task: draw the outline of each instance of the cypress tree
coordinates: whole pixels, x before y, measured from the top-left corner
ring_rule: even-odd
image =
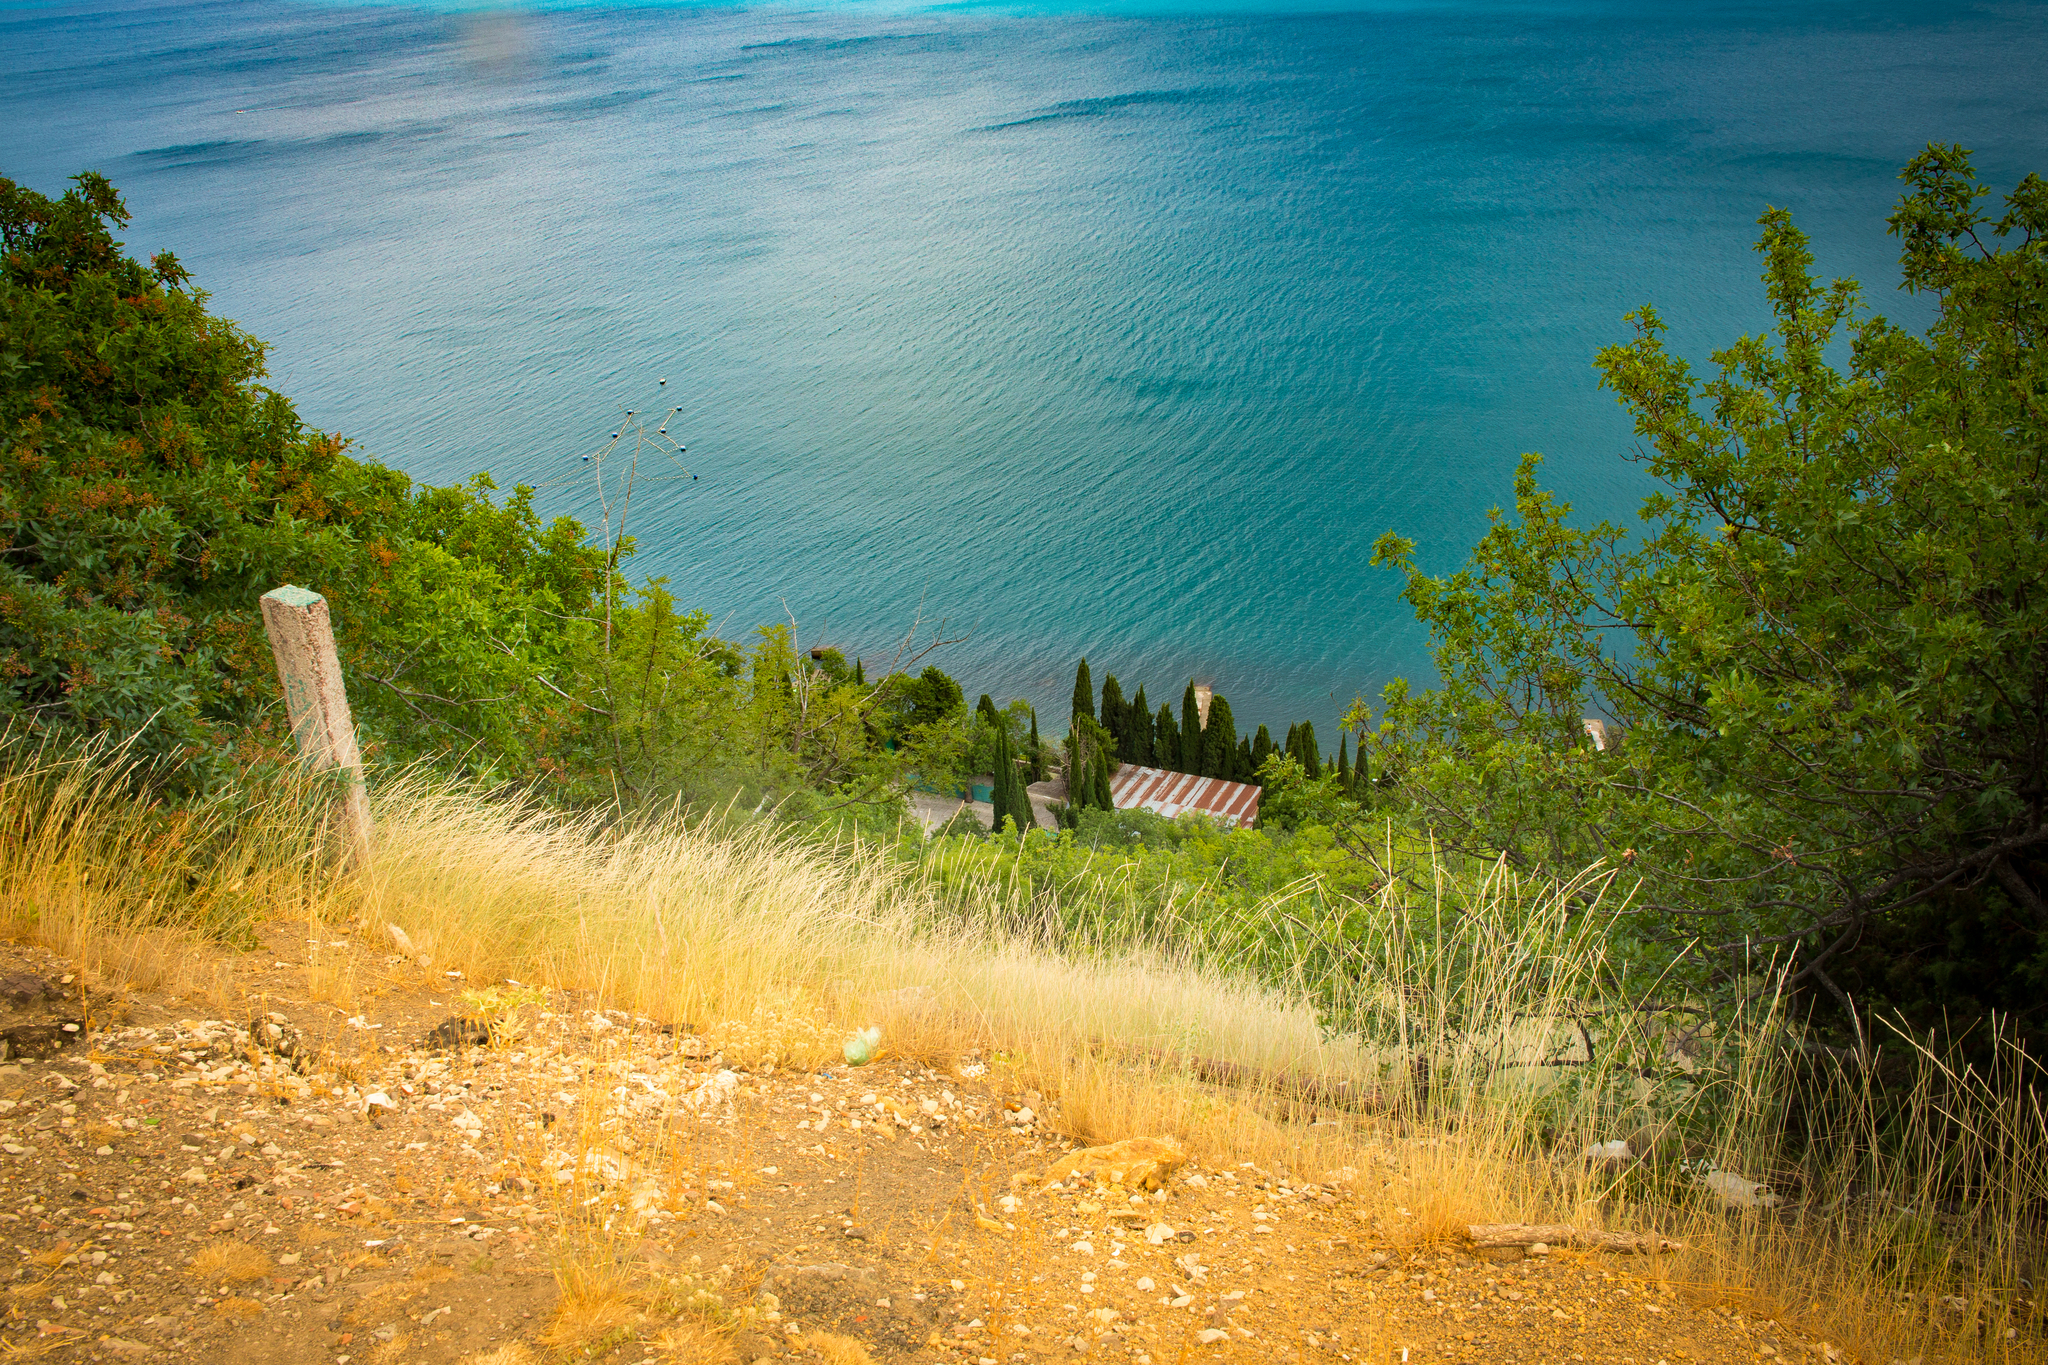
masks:
[[[1101,694],[1101,723],[1114,739],[1119,757],[1127,758],[1129,719],[1121,687],[1113,673],[1105,679]]]
[[[1025,774],[1014,752],[1006,768],[1012,812],[1017,820],[1019,831],[1027,831],[1035,827],[1035,815],[1026,787]]]
[[[854,673],[854,682],[858,685],[865,685],[865,680],[862,660],[857,655]]]
[[[1184,691],[1180,726],[1181,746],[1181,762],[1176,770],[1191,774],[1201,775],[1204,763],[1203,730],[1200,712],[1196,698],[1194,682],[1190,680]]]
[[[1030,781],[1035,783],[1044,781],[1045,769],[1042,744],[1040,738],[1034,707],[1031,712],[1031,724],[1028,754]]]
[[[1243,783],[1252,782],[1255,770],[1251,757],[1251,740],[1241,738],[1238,743],[1231,780]]]
[[[976,707],[977,717],[995,729],[1000,730],[1004,728],[999,714],[989,694],[981,694]]]
[[[1115,809],[1111,781],[1111,757],[1106,751],[1098,755],[1096,764],[1094,798],[1096,804],[1099,809],[1110,811]]]
[[[1131,704],[1128,714],[1128,722],[1131,733],[1131,753],[1129,761],[1140,766],[1154,766],[1153,718],[1142,684]]]
[[[1282,752],[1286,755],[1299,761],[1300,757],[1299,734],[1299,724],[1290,725]]]
[[[1215,694],[1211,701],[1209,719],[1204,735],[1203,748],[1203,775],[1228,780],[1233,772],[1237,739],[1232,714],[1226,698]]]
[[[1010,796],[1005,770],[1008,765],[1009,751],[1007,734],[999,729],[996,736],[991,793],[992,817],[991,832],[998,833],[1002,832],[1005,816],[1009,814]]]
[[[1348,736],[1340,734],[1340,748],[1336,763],[1336,777],[1340,791],[1349,794],[1351,787],[1351,771],[1347,753]]]
[[[1250,745],[1250,771],[1254,776],[1275,749],[1267,726],[1261,723]]]
[[[1299,739],[1304,770],[1306,774],[1312,778],[1320,775],[1324,769],[1311,720],[1301,722]]]
[[[1170,771],[1179,771],[1180,749],[1179,733],[1170,706],[1162,703],[1156,716],[1154,754],[1155,766]]]
[[[1086,716],[1091,720],[1095,720],[1094,691],[1087,661],[1084,656],[1079,663],[1073,691],[1072,711],[1075,716]]]

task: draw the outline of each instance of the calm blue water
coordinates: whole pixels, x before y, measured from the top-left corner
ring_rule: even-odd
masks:
[[[102,169],[127,193],[134,249],[175,249],[225,312],[271,343],[274,380],[311,420],[423,479],[543,483],[548,510],[594,515],[581,464],[625,408],[677,404],[697,482],[658,490],[635,508],[640,564],[736,630],[793,612],[802,632],[882,659],[919,610],[973,636],[938,657],[974,693],[1030,696],[1057,723],[1078,655],[1165,700],[1196,673],[1230,696],[1240,723],[1330,720],[1345,700],[1429,664],[1393,577],[1367,567],[1371,540],[1397,527],[1447,569],[1481,531],[1522,450],[1546,451],[1551,479],[1589,515],[1627,515],[1643,491],[1626,423],[1589,366],[1631,307],[1654,300],[1692,359],[1765,320],[1750,242],[1767,203],[1793,208],[1827,272],[1864,278],[1885,311],[1911,316],[1882,227],[1900,164],[1931,138],[1965,143],[1997,186],[2048,165],[2048,10],[2038,5],[1381,5],[1358,13],[1244,13],[1205,3],[1129,10],[580,8],[491,14],[225,3],[29,5],[0,10],[0,172],[54,194],[73,170]]]

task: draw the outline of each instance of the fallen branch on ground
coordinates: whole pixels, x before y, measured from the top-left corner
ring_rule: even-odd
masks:
[[[1468,1234],[1475,1247],[1531,1247],[1540,1245],[1635,1254],[1653,1254],[1684,1249],[1684,1242],[1647,1234],[1630,1234],[1578,1229],[1569,1225],[1540,1225],[1518,1224],[1480,1225],[1468,1225]]]

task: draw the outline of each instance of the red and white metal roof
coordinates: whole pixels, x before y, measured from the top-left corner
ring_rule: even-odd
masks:
[[[1189,810],[1200,810],[1227,826],[1251,827],[1257,818],[1262,790],[1259,786],[1140,766],[1120,764],[1111,780],[1112,803],[1119,809],[1141,808],[1172,819]]]

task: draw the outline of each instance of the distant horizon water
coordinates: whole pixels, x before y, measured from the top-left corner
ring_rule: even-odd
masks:
[[[1900,166],[1930,141],[1963,143],[1996,194],[2048,164],[2048,6],[1908,3],[1643,6],[1611,4],[859,4],[812,7],[86,2],[0,9],[0,173],[53,195],[80,169],[107,173],[129,203],[131,251],[174,250],[224,314],[270,345],[271,381],[311,423],[421,480],[536,484],[542,512],[598,521],[584,462],[632,407],[673,406],[695,480],[657,487],[635,510],[636,564],[733,633],[794,615],[800,635],[882,664],[917,612],[973,634],[933,659],[974,694],[1029,698],[1053,729],[1064,720],[1076,660],[1175,706],[1189,676],[1214,684],[1245,731],[1311,719],[1332,748],[1336,716],[1394,676],[1430,677],[1424,636],[1369,548],[1389,528],[1414,538],[1433,572],[1460,564],[1529,449],[1581,517],[1631,518],[1647,488],[1626,416],[1596,384],[1595,351],[1629,337],[1623,314],[1653,303],[1691,363],[1769,322],[1752,243],[1766,205],[1791,209],[1826,275],[1859,278],[1875,311],[1924,326],[1927,303],[1897,292],[1896,244],[1884,234]]]

